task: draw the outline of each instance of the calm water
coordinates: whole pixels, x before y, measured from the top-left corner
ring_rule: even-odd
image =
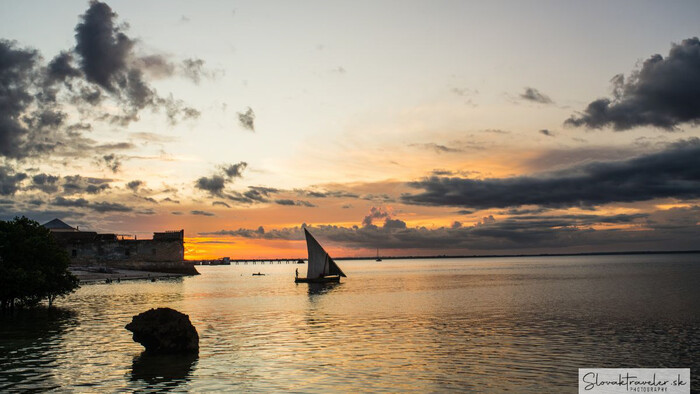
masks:
[[[186,391],[307,392],[392,391],[438,392],[449,391],[576,392],[578,367],[690,367],[695,391],[700,390],[697,373],[700,367],[700,254],[679,255],[509,258],[425,260],[339,261],[348,278],[338,286],[319,288],[293,284],[294,268],[305,274],[306,265],[252,265],[200,267],[201,276],[170,281],[88,285],[58,303],[67,310],[48,318],[45,312],[0,319],[0,392],[54,389],[61,392]],[[123,327],[139,312],[165,305],[188,314],[201,335],[199,357],[154,359],[140,355],[143,349]],[[250,276],[257,271],[267,276]]]

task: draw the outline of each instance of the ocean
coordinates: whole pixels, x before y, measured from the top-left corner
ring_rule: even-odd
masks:
[[[694,392],[700,389],[700,254],[657,254],[649,255],[559,256],[537,257],[369,260],[337,261],[348,277],[332,287],[293,283],[295,268],[304,276],[307,265],[267,264],[198,267],[200,276],[154,282],[141,281],[86,285],[56,304],[61,308],[49,315],[45,310],[0,317],[0,392],[28,391],[113,392],[133,391],[326,392],[577,392],[578,368],[690,368]],[[148,357],[124,327],[135,314],[157,307],[171,307],[189,315],[200,336],[200,351],[197,357]],[[258,271],[266,276],[251,276]]]

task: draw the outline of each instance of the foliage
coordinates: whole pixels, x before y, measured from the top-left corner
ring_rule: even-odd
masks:
[[[11,221],[0,221],[0,305],[2,309],[12,308],[16,306],[34,306],[43,299],[47,299],[50,307],[56,297],[68,294],[76,289],[79,284],[79,280],[68,271],[70,259],[66,251],[58,245],[49,231],[38,223],[25,217],[17,218]]]

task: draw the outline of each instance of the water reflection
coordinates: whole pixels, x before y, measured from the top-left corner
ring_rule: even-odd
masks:
[[[329,283],[308,283],[308,294],[310,297],[313,296],[325,294],[329,293],[340,287],[342,283],[334,282]]]
[[[14,313],[0,313],[0,391],[50,390],[62,386],[54,374],[52,367],[56,366],[62,356],[60,351],[62,335],[72,327],[77,325],[76,313],[70,309],[52,308],[39,308],[28,310],[21,310]]]
[[[190,380],[192,372],[198,360],[198,354],[168,355],[156,355],[150,354],[145,351],[133,359],[131,374],[131,381],[143,381],[149,385],[148,389],[155,389],[168,391],[178,387]]]

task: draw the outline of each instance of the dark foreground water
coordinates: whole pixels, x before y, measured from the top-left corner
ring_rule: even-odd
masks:
[[[0,391],[121,392],[127,391],[340,392],[395,391],[436,392],[449,391],[576,392],[578,367],[690,367],[694,391],[700,390],[700,254],[674,255],[595,256],[423,260],[339,261],[348,277],[338,286],[319,288],[293,284],[294,268],[305,274],[306,265],[252,265],[201,267],[201,276],[170,281],[88,285],[58,303],[65,309],[48,317],[46,311],[0,318]],[[200,333],[199,357],[147,358],[124,326],[136,314],[163,305],[188,313]],[[267,276],[250,276],[259,270]]]

